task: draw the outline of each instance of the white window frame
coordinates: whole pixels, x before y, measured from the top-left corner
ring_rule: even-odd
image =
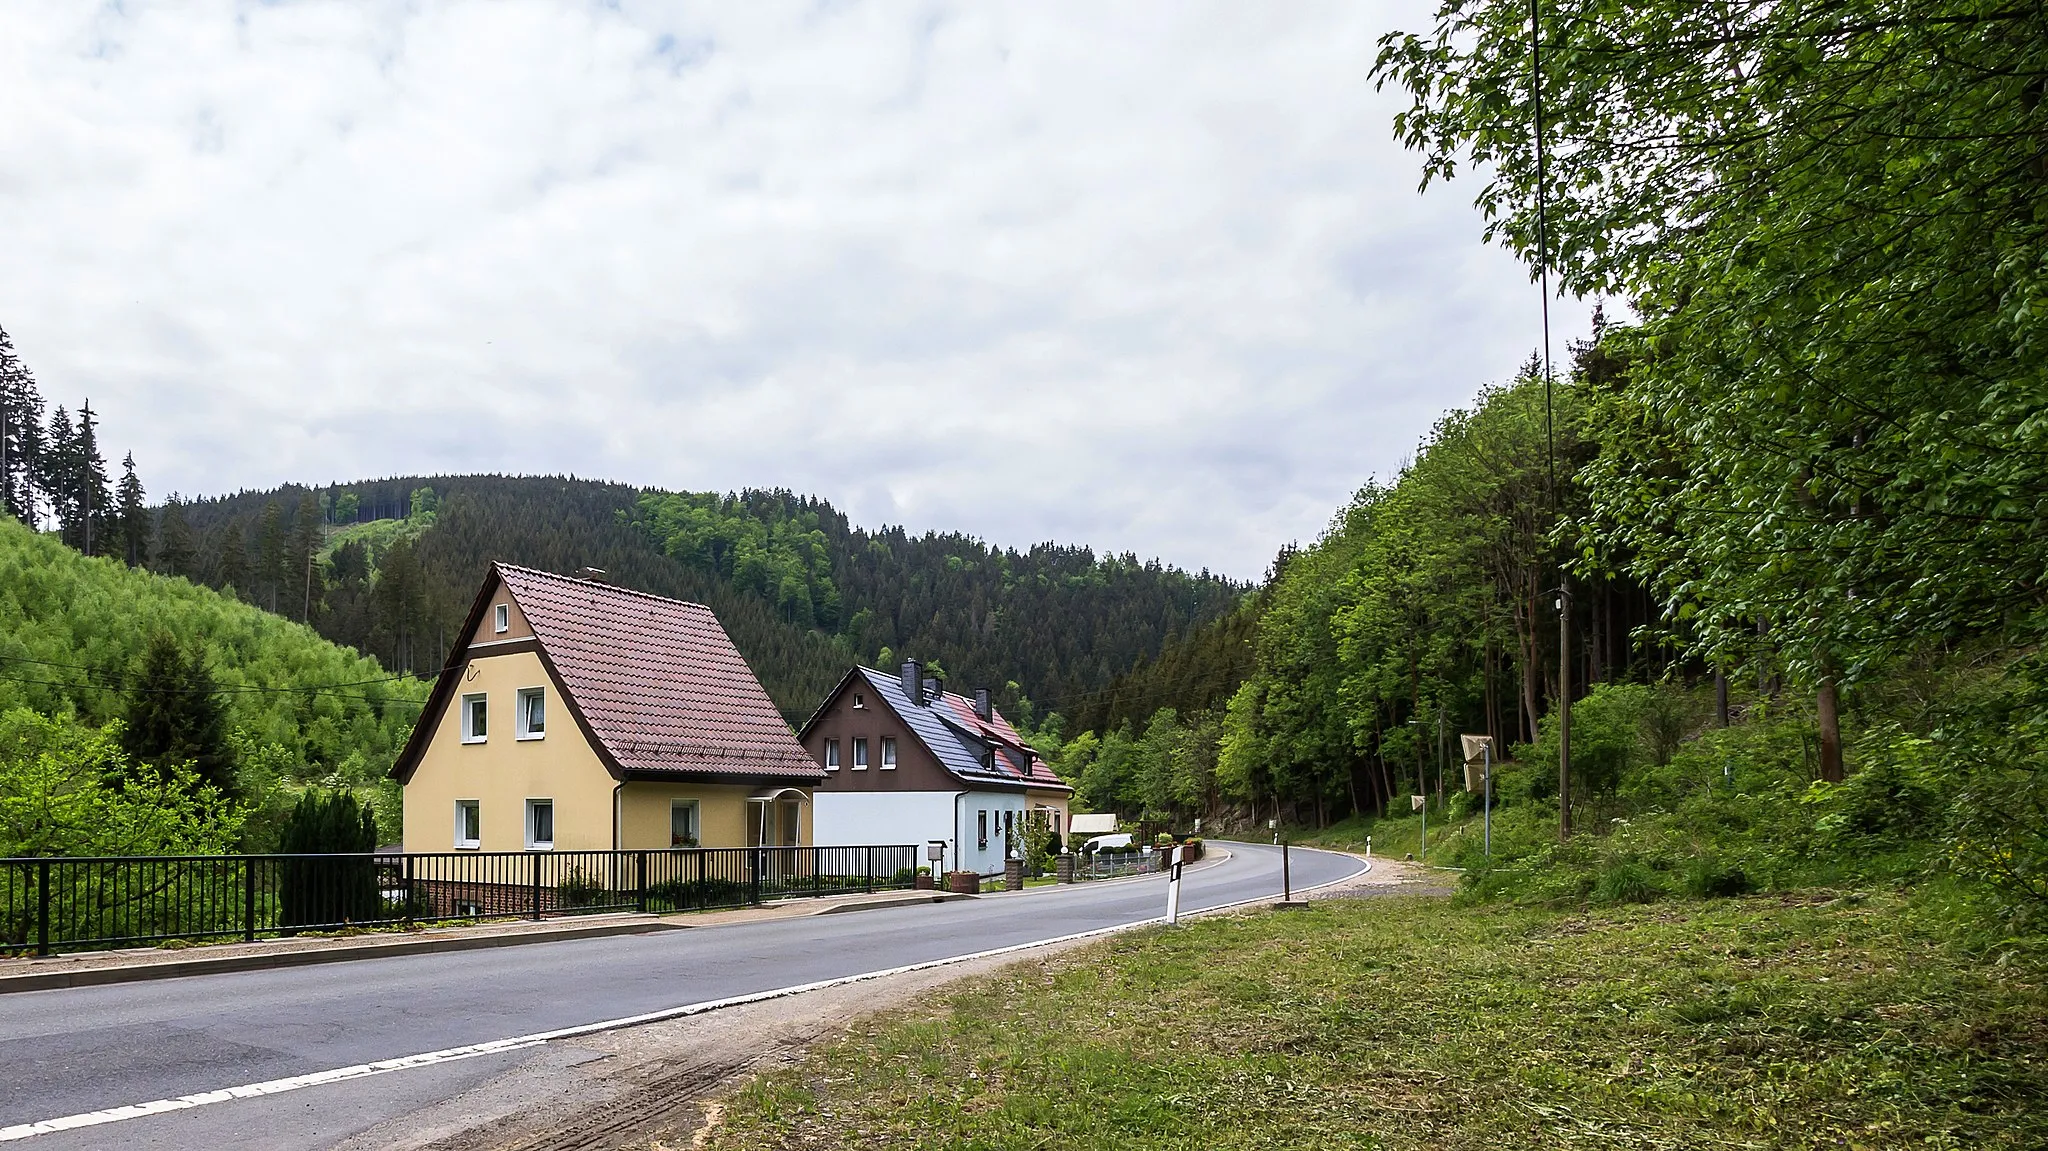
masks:
[[[520,688],[515,695],[515,738],[520,741],[539,740],[544,739],[547,719],[546,691],[544,687]],[[528,729],[529,701],[537,697],[541,700],[542,712],[542,727],[538,732]]]
[[[866,737],[855,737],[852,741],[853,758],[852,771],[864,771],[868,769],[869,765],[867,761],[868,753],[868,741]]]
[[[509,605],[504,603],[495,605],[494,616],[494,634],[505,634],[509,629]]]
[[[526,814],[524,831],[527,851],[553,851],[555,840],[555,804],[551,798],[528,798],[525,803]],[[538,808],[545,806],[548,810],[549,818],[549,838],[544,841],[536,837],[535,815]]]
[[[833,772],[840,770],[840,740],[836,738],[829,738],[825,741],[824,750],[824,771]]]
[[[455,821],[453,841],[454,847],[459,850],[476,850],[480,848],[481,831],[480,800],[474,799],[457,799],[454,805],[454,815]],[[465,811],[476,811],[476,822],[477,835],[473,838],[466,838],[465,833],[468,829],[468,822],[465,818]]]
[[[671,847],[702,847],[701,809],[700,801],[695,799],[671,799]],[[678,844],[674,842],[675,838],[674,829],[676,812],[687,808],[691,813],[687,823],[692,830],[691,838],[696,842],[690,844]]]
[[[488,734],[488,712],[487,693],[472,693],[461,696],[461,742],[465,744],[481,744],[487,742]],[[484,730],[480,733],[473,731],[472,717],[474,704],[483,704]]]
[[[897,738],[892,736],[882,736],[880,740],[880,770],[895,770],[897,766]]]
[[[852,707],[856,710],[865,710],[864,698],[861,694],[857,693],[853,697]]]

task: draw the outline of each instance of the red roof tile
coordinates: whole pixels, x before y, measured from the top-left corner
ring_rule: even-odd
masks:
[[[494,568],[511,592],[569,698],[569,703],[620,769],[629,774],[727,774],[819,780],[823,772],[798,741],[712,611],[705,606],[507,564]]]

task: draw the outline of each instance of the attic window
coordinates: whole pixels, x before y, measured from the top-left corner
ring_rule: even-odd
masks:
[[[865,709],[864,698],[861,694],[856,693],[853,697],[852,707],[857,710]]]
[[[494,633],[503,634],[509,630],[509,605],[501,603],[495,606],[494,619]]]
[[[517,728],[516,738],[520,740],[533,740],[543,738],[545,733],[545,689],[537,688],[520,689],[517,696],[516,724]]]

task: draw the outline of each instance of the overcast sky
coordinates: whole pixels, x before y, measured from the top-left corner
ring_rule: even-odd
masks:
[[[1312,538],[1365,478],[1392,475],[1439,412],[1509,374],[1540,340],[1536,291],[1509,257],[1481,246],[1471,183],[1416,194],[1417,163],[1391,140],[1399,98],[1367,80],[1379,34],[1423,25],[1429,3],[719,3],[375,2],[189,5],[10,1],[0,26],[0,318],[52,404],[91,396],[110,457],[132,448],[152,497],[435,471],[566,472],[674,489],[785,487],[826,497],[860,523],[963,530],[1012,547],[1053,538],[1256,578],[1282,543]],[[1556,310],[1556,348],[1583,331],[1583,305]]]

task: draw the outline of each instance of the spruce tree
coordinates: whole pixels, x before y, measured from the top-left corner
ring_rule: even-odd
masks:
[[[112,527],[115,509],[105,460],[97,446],[97,422],[88,399],[79,410],[71,480],[77,486],[80,539],[76,546],[86,555],[108,554],[118,546]]]
[[[192,531],[185,517],[183,503],[177,493],[173,492],[167,499],[159,517],[153,559],[153,569],[162,574],[190,578],[195,575]]]
[[[145,491],[137,475],[132,451],[122,459],[123,474],[119,487],[118,533],[122,557],[129,567],[141,566],[148,556],[149,524],[147,509],[144,502]]]
[[[225,710],[202,654],[186,655],[175,637],[164,631],[152,636],[142,658],[141,665],[128,686],[128,702],[122,746],[134,762],[160,770],[170,764],[188,763],[201,780],[231,799],[238,794],[233,755],[227,740]]]
[[[34,486],[42,495],[57,523],[60,538],[68,545],[77,547],[82,539],[82,525],[78,522],[79,488],[73,481],[77,451],[77,440],[69,412],[60,404],[52,414],[34,462]]]
[[[287,615],[296,615],[304,622],[310,622],[321,603],[325,588],[316,562],[324,537],[323,515],[314,494],[309,490],[300,501],[295,515],[287,563],[286,582]]]
[[[42,439],[43,403],[27,365],[20,360],[4,327],[0,327],[0,514],[8,514],[33,527],[35,523],[35,470]]]
[[[377,827],[372,806],[358,803],[352,793],[307,791],[288,816],[281,835],[280,852],[286,855],[341,858],[297,858],[286,861],[279,886],[280,918],[282,926],[337,926],[381,919],[383,906],[370,853],[377,847]]]
[[[228,522],[216,536],[213,556],[209,568],[212,585],[223,592],[251,602],[255,601],[256,593],[251,580],[244,532],[240,518]]]
[[[278,611],[281,587],[285,579],[286,555],[286,542],[281,509],[277,501],[271,499],[266,506],[259,526],[256,583],[260,590],[260,598],[252,597],[252,602],[261,602],[272,612]]]

